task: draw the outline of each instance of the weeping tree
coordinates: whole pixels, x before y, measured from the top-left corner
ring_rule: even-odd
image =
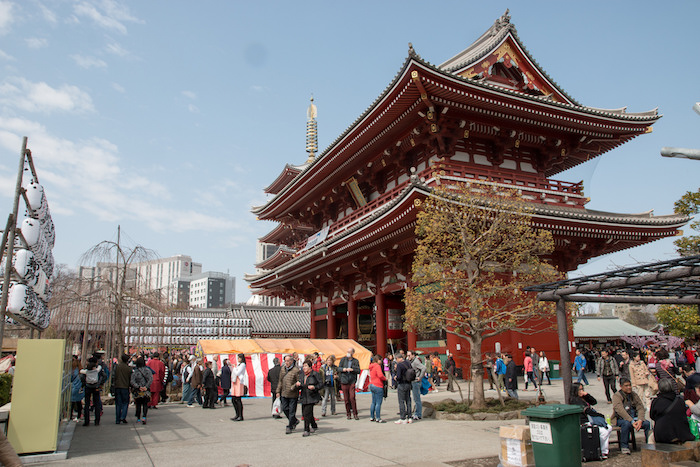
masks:
[[[105,240],[92,247],[81,256],[81,263],[95,265],[100,272],[100,282],[107,292],[101,296],[107,301],[108,315],[106,343],[112,354],[120,355],[124,352],[125,340],[125,308],[130,305],[145,306],[156,312],[164,313],[167,308],[167,300],[160,290],[152,290],[136,274],[134,264],[156,259],[157,253],[140,245],[130,246],[121,243],[121,230],[118,229],[117,241]],[[116,342],[116,352],[110,347]]]
[[[553,240],[550,231],[536,229],[532,222],[532,207],[514,191],[500,190],[489,191],[472,189],[468,184],[458,184],[447,187],[439,186],[421,205],[418,213],[416,230],[417,246],[412,267],[412,281],[406,292],[406,329],[421,332],[443,330],[465,339],[470,345],[470,372],[474,385],[473,408],[486,407],[483,385],[482,345],[485,339],[512,329],[527,333],[549,327],[555,316],[555,308],[550,304],[536,301],[535,294],[522,291],[525,286],[557,280],[560,276],[555,269],[540,258],[553,252]]]

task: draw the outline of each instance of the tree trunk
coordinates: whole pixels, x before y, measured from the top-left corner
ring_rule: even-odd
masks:
[[[483,340],[481,334],[473,335],[469,340],[470,346],[470,368],[472,383],[474,388],[473,395],[473,401],[471,405],[472,409],[482,409],[486,407],[486,402],[484,393],[483,382],[482,344]]]

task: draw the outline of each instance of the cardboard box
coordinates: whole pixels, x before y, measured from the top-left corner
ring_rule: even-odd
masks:
[[[501,464],[505,467],[522,467],[535,466],[534,455],[530,438],[530,428],[526,425],[512,425],[510,426],[501,426],[499,432],[501,447],[499,457]]]

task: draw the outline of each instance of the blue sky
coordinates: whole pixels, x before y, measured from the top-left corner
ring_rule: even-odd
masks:
[[[318,108],[319,145],[323,150],[367,108],[391,81],[406,59],[409,41],[423,58],[437,65],[467,47],[508,8],[521,40],[545,71],[570,95],[584,105],[606,108],[628,107],[630,113],[658,107],[663,115],[654,132],[554,178],[567,181],[584,181],[590,208],[616,212],[670,214],[676,199],[699,186],[700,161],[661,158],[661,146],[700,147],[700,118],[691,108],[700,98],[697,21],[700,2],[610,1],[567,2],[361,1],[347,2],[137,1],[0,1],[0,211],[10,212],[22,135],[28,136],[40,179],[46,190],[57,232],[55,261],[75,268],[82,253],[101,240],[115,239],[118,224],[129,241],[154,249],[162,257],[186,253],[208,270],[228,272],[237,277],[237,300],[250,296],[242,275],[254,271],[255,241],[275,226],[255,219],[249,209],[268,200],[263,190],[287,163],[304,163],[306,111],[312,93]],[[671,238],[589,262],[576,274],[592,274],[613,268],[676,257]]]

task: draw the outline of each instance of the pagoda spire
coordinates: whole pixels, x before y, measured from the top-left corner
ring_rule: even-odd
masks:
[[[311,99],[311,102],[307,110],[306,139],[306,150],[309,154],[306,163],[310,163],[314,160],[316,151],[318,153],[317,124],[316,118],[317,116],[317,108],[313,103],[314,99],[312,94]]]

